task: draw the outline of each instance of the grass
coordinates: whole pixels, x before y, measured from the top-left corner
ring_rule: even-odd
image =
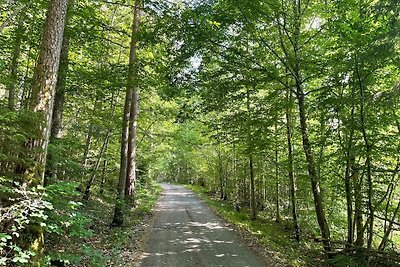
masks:
[[[292,232],[289,228],[288,223],[283,222],[277,223],[273,220],[269,219],[261,214],[260,213],[256,220],[252,220],[247,213],[235,211],[231,203],[209,195],[206,188],[200,186],[190,185],[188,188],[192,190],[223,218],[231,224],[234,225],[240,229],[248,231],[256,240],[260,245],[264,246],[275,255],[291,266],[301,267],[306,266],[325,266],[327,265],[320,261],[322,256],[321,247],[314,242],[310,242],[307,240],[302,240],[298,243],[293,237]]]

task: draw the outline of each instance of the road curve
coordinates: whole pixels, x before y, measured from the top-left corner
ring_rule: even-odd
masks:
[[[232,229],[227,228],[221,220],[213,214],[209,208],[190,191],[181,186],[165,184],[162,184],[163,192],[158,203],[155,216],[155,221],[148,238],[145,251],[140,264],[141,267],[155,267],[162,266],[175,267],[196,266],[249,267],[258,267],[265,266],[251,249],[241,244],[238,238],[235,234]]]

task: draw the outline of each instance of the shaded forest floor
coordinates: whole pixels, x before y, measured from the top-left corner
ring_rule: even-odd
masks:
[[[299,243],[295,240],[291,230],[285,221],[278,222],[259,213],[257,220],[251,220],[247,212],[244,210],[240,212],[235,211],[232,202],[224,201],[209,193],[206,188],[199,186],[187,186],[192,190],[212,208],[218,215],[224,219],[234,227],[240,235],[250,243],[255,250],[264,257],[270,258],[272,257],[288,266],[317,266],[321,267],[330,266],[346,266],[341,264],[329,264],[323,256],[321,245],[304,238]]]
[[[153,215],[153,209],[156,204],[161,191],[160,186],[154,183],[140,188],[137,192],[137,207],[125,213],[126,214],[123,227],[110,227],[114,209],[114,200],[105,198],[94,197],[85,203],[81,208],[81,212],[85,218],[91,219],[89,225],[83,225],[84,228],[88,229],[86,236],[82,236],[82,232],[80,237],[70,237],[64,240],[53,240],[48,247],[48,252],[52,259],[59,259],[52,263],[56,266],[91,266],[95,267],[99,266],[133,266],[140,255],[143,238],[144,234],[151,223],[151,219]]]

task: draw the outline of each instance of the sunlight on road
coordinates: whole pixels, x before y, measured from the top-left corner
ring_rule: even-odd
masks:
[[[142,262],[140,266],[145,267],[168,266],[218,266],[241,267],[246,266],[259,267],[264,266],[250,249],[241,245],[233,230],[227,227],[190,191],[180,186],[167,185],[163,185],[164,190],[156,211],[156,220],[153,226],[153,230],[150,234],[146,251],[142,257]]]

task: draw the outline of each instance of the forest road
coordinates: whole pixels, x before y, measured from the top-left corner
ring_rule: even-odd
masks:
[[[140,267],[150,267],[167,266],[171,267],[204,266],[241,267],[258,267],[265,266],[254,252],[249,248],[241,243],[241,241],[235,234],[233,230],[224,225],[221,219],[216,216],[202,201],[195,196],[193,192],[181,186],[165,184],[162,183],[163,191],[156,209],[155,221],[150,231]]]

